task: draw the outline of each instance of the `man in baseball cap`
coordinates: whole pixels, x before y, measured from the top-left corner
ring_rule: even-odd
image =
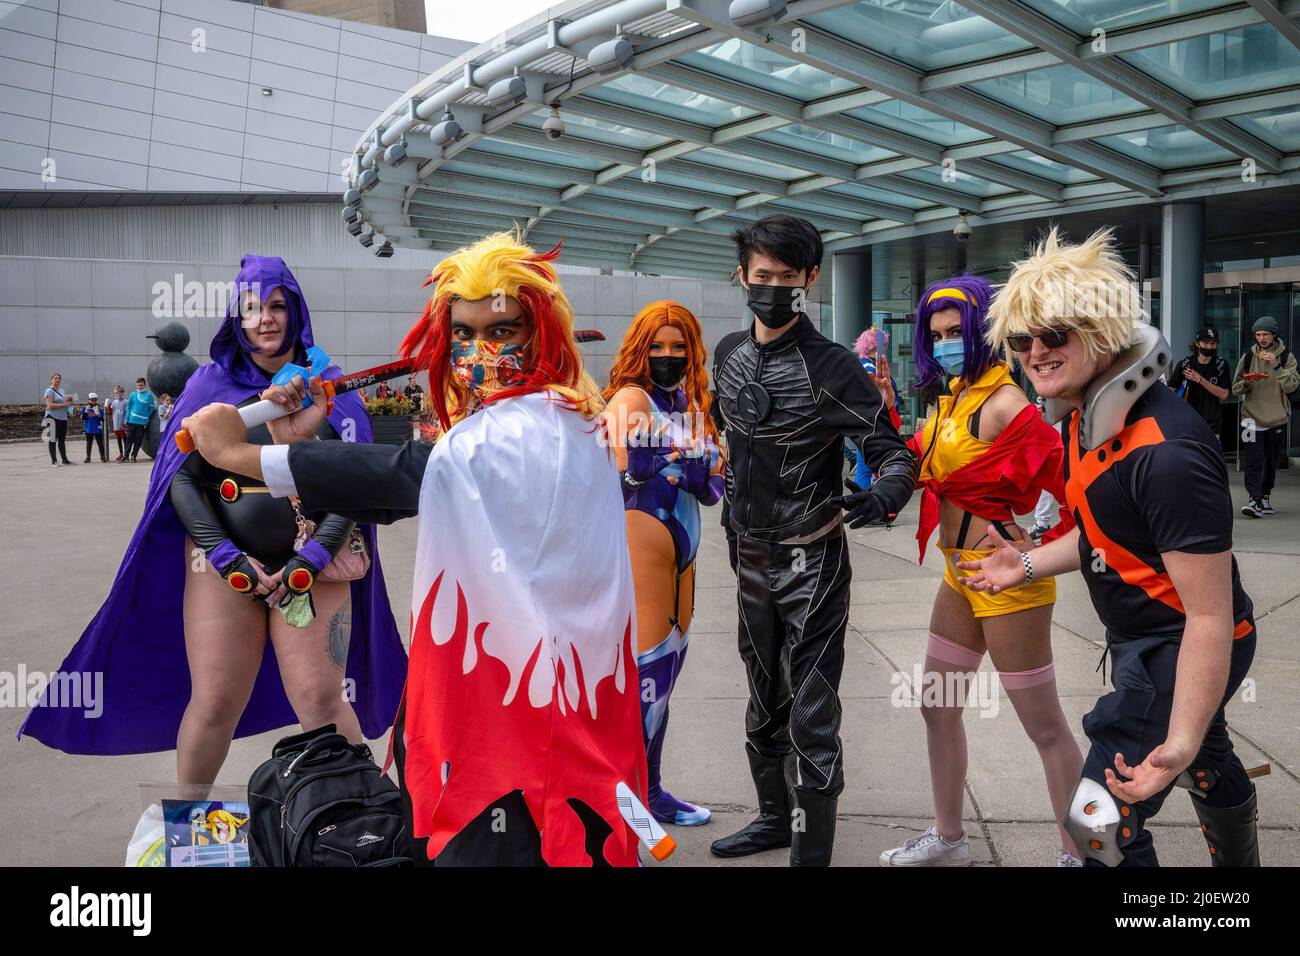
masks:
[[[1241,445],[1248,501],[1240,510],[1244,516],[1256,518],[1274,514],[1274,508],[1270,498],[1275,476],[1277,461],[1284,443],[1286,428],[1291,412],[1291,396],[1300,384],[1300,375],[1295,357],[1281,340],[1279,323],[1269,315],[1255,320],[1252,328],[1255,344],[1238,362],[1231,388],[1233,393],[1242,396],[1242,426]]]
[[[1169,386],[1202,416],[1218,440],[1221,434],[1222,402],[1227,397],[1232,378],[1231,371],[1226,361],[1218,357],[1219,337],[1216,329],[1207,327],[1200,330],[1193,341],[1190,354],[1177,362],[1169,374]]]

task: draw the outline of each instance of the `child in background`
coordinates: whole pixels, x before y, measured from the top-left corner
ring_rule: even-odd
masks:
[[[172,409],[172,397],[165,393],[160,396],[158,408],[159,424],[160,435],[166,429],[168,420]]]
[[[119,385],[114,387],[113,396],[107,407],[111,410],[113,433],[116,439],[118,455],[115,461],[120,462],[124,460],[126,451],[125,445],[126,431],[125,413],[126,407],[125,386]]]
[[[98,403],[98,398],[96,392],[90,392],[88,396],[88,403],[82,407],[81,414],[86,442],[86,450],[84,462],[89,463],[93,443],[97,443],[101,461],[108,462],[103,425],[105,408]]]

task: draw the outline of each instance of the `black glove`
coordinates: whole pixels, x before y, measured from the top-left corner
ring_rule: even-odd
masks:
[[[219,571],[226,583],[237,592],[253,595],[260,581],[257,571],[246,555],[241,553],[238,557],[234,559]]]
[[[830,503],[845,509],[844,520],[851,529],[857,529],[869,524],[887,523],[897,516],[889,512],[887,502],[870,490],[864,490],[851,479],[846,479],[846,485],[853,490],[851,494],[831,499]]]
[[[281,581],[289,591],[295,594],[300,594],[309,591],[316,581],[321,569],[299,552],[288,560],[282,570]]]

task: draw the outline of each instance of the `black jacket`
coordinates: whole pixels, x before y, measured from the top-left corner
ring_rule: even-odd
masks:
[[[723,520],[728,531],[773,542],[808,535],[829,525],[841,511],[829,501],[844,494],[842,441],[847,436],[857,445],[877,478],[872,491],[883,499],[890,514],[901,510],[913,493],[917,464],[892,424],[877,388],[852,352],[820,335],[805,314],[775,342],[759,345],[751,328],[724,336],[715,350],[712,376],[726,433],[728,458]],[[761,393],[766,392],[769,407],[763,415]]]

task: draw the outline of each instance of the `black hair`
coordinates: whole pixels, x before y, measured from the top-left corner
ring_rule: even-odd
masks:
[[[805,270],[810,273],[813,268],[821,265],[823,254],[823,242],[817,229],[805,219],[788,215],[771,215],[747,226],[738,228],[730,235],[736,246],[742,273],[747,276],[749,261],[754,253],[761,253],[797,270]]]

